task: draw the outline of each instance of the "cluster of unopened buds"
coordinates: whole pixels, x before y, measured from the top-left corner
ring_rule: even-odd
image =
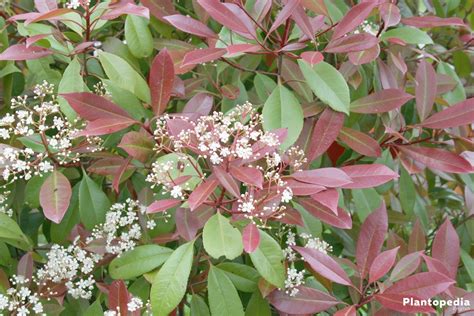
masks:
[[[53,170],[55,164],[61,166],[78,162],[83,151],[93,152],[100,149],[101,139],[97,137],[88,137],[80,143],[80,149],[76,150],[73,144],[76,138],[76,134],[84,128],[83,124],[77,120],[69,121],[62,114],[54,92],[54,86],[45,81],[41,84],[36,85],[33,91],[34,96],[30,98],[26,95],[12,99],[12,105],[15,109],[14,114],[7,114],[0,119],[0,139],[7,140],[19,139],[25,145],[34,144],[38,145],[24,148],[17,148],[4,144],[0,144],[0,163],[3,180],[11,182],[22,178],[27,180],[36,175],[43,175]]]
[[[142,228],[139,223],[139,216],[145,216],[145,208],[137,201],[129,199],[124,203],[115,203],[107,214],[105,223],[97,226],[84,242],[77,236],[69,246],[54,244],[46,254],[47,262],[38,270],[31,280],[26,279],[22,276],[13,276],[10,282],[12,286],[5,294],[0,294],[0,316],[2,311],[8,311],[17,315],[43,315],[43,306],[40,299],[48,299],[57,295],[52,288],[52,284],[64,284],[68,294],[77,299],[91,299],[96,283],[92,273],[106,256],[119,256],[124,252],[134,249],[142,235]],[[130,311],[140,310],[144,304],[140,299],[132,297],[128,305]],[[105,244],[102,250],[97,251],[96,242]],[[32,290],[37,289],[37,294]]]

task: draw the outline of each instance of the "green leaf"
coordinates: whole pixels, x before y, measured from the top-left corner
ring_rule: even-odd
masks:
[[[114,102],[119,106],[130,114],[133,118],[137,120],[141,120],[142,118],[149,117],[149,113],[142,104],[139,100],[134,94],[127,90],[120,87],[116,84],[110,80],[104,79],[103,78],[103,82],[107,90],[111,95]]]
[[[284,288],[285,272],[284,266],[282,262],[284,258],[283,253],[278,243],[273,238],[263,231],[260,230],[260,243],[258,248],[253,252],[249,254],[253,264],[262,277],[270,283],[279,288]]]
[[[271,131],[280,128],[286,128],[288,131],[288,136],[281,146],[283,150],[286,149],[292,145],[297,139],[303,127],[304,119],[303,112],[300,103],[291,91],[280,84],[281,85],[276,86],[264,105],[262,114],[263,116],[263,126],[266,131]]]
[[[192,297],[190,305],[191,315],[194,316],[210,316],[210,313],[209,308],[206,303],[204,299],[200,296],[196,294],[195,293]]]
[[[350,98],[349,88],[342,74],[335,68],[331,65],[325,62],[321,62],[311,67],[311,65],[300,59],[298,63],[307,82],[317,97],[323,102],[329,105],[333,110],[349,114]]]
[[[103,310],[101,305],[100,300],[96,300],[93,304],[88,307],[84,314],[84,316],[94,316],[101,315],[103,314]]]
[[[85,92],[90,91],[84,83],[81,74],[81,66],[77,58],[74,58],[65,70],[62,77],[58,87],[58,94],[64,93],[77,92]],[[69,104],[63,97],[59,97],[58,100],[61,110],[71,122],[73,120],[77,117],[76,113]]]
[[[168,248],[151,244],[149,245],[145,245],[139,246],[130,251],[126,252],[112,261],[109,266],[109,272],[111,277],[115,279],[129,279],[140,276],[162,265],[170,256],[173,251]]]
[[[461,254],[460,252],[461,259],[468,274],[471,280],[471,282],[474,282],[474,260],[465,250],[461,248]]]
[[[158,316],[167,316],[171,311],[175,309],[185,295],[189,276],[191,270],[193,258],[193,248],[194,242],[189,242],[182,245],[173,252],[156,275],[151,288],[151,293],[150,293],[153,315]]]
[[[0,240],[15,247],[26,251],[31,249],[31,245],[26,235],[22,231],[18,225],[14,220],[4,213],[0,213]]]
[[[404,27],[400,27],[392,29],[382,34],[381,39],[386,40],[391,38],[395,38],[403,40],[406,44],[433,44],[433,41],[429,35],[425,32],[417,28],[413,27],[406,26]]]
[[[466,99],[466,93],[462,82],[458,76],[456,72],[450,64],[443,62],[438,63],[437,71],[438,73],[448,75],[456,81],[457,83],[456,87],[452,90],[442,95],[446,100],[451,105],[458,103]]]
[[[85,227],[90,230],[94,228],[94,226],[104,222],[106,213],[109,209],[111,205],[106,195],[102,190],[100,186],[96,183],[84,172],[79,189],[79,211],[81,220]]]
[[[206,251],[214,258],[218,258],[224,256],[230,260],[234,259],[242,253],[243,249],[242,236],[239,230],[231,225],[228,219],[217,212],[206,223],[203,230],[203,244]]]
[[[125,22],[125,38],[128,46],[131,52],[134,56],[138,58],[142,58],[147,57],[151,55],[153,51],[153,39],[150,31],[148,27],[148,20],[143,17],[132,15],[128,15]]]
[[[48,176],[42,175],[36,175],[38,176],[34,176],[27,182],[25,191],[29,193],[25,195],[25,200],[28,205],[32,208],[39,208],[40,204],[39,199],[39,193],[42,185],[45,181],[47,177]]]
[[[252,295],[250,299],[246,308],[245,315],[246,316],[252,316],[256,315],[261,316],[271,316],[271,310],[267,300],[264,299],[260,293],[260,291],[255,291]]]
[[[381,205],[382,200],[379,194],[375,189],[371,188],[364,189],[351,189],[355,205],[355,210],[362,223],[370,213]]]
[[[416,189],[412,178],[405,168],[401,167],[401,173],[399,181],[399,197],[402,208],[405,213],[409,215],[413,214],[413,210],[415,206],[416,196]]]
[[[270,77],[257,73],[254,80],[255,89],[258,96],[261,102],[264,103],[268,98],[277,85]]]
[[[257,271],[253,268],[249,266],[242,264],[231,262],[225,262],[216,266],[220,269],[223,270],[238,290],[244,292],[254,292],[257,288],[258,281],[260,277]]]
[[[105,72],[110,80],[117,84],[118,86],[135,94],[138,98],[147,103],[151,102],[150,90],[147,83],[125,60],[118,56],[105,52],[101,52],[99,55],[99,59]]]
[[[223,271],[218,268],[211,266],[208,278],[208,287],[209,303],[211,311],[211,315],[220,316],[224,315],[231,316],[244,316],[244,310],[240,298],[237,291],[231,281]]]
[[[80,222],[80,218],[78,206],[79,204],[79,192],[80,182],[73,187],[71,199],[69,207],[65,214],[64,218],[62,220],[60,224],[51,223],[50,232],[51,240],[55,243],[62,243],[66,242],[69,235],[74,226]]]

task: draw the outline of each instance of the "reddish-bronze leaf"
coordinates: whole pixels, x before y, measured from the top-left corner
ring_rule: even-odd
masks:
[[[340,187],[351,184],[353,182],[350,176],[341,169],[335,168],[321,168],[319,169],[299,171],[293,174],[292,173],[292,177],[298,181],[303,182],[320,185],[327,187]]]
[[[258,169],[253,167],[244,167],[246,166],[237,167],[231,166],[229,172],[230,170],[230,174],[238,180],[249,185],[255,186],[261,189],[263,188],[263,182],[264,180],[262,172]]]
[[[402,300],[407,299],[420,300],[421,298],[412,295],[391,293],[384,293],[375,295],[375,299],[379,302],[385,307],[391,310],[394,310],[403,313],[435,313],[435,311],[432,307],[428,306],[415,306],[415,304],[404,304]]]
[[[447,289],[453,284],[456,283],[448,277],[436,272],[422,272],[417,274],[410,276],[397,282],[384,291],[384,293],[391,294],[397,294],[412,295],[418,297],[422,299],[427,299],[445,291]]]
[[[122,137],[121,142],[117,145],[124,150],[132,157],[144,163],[146,162],[153,153],[153,148],[154,144],[153,139],[149,137],[146,133],[131,131],[126,134]]]
[[[318,193],[326,189],[326,187],[320,185],[307,183],[298,181],[290,178],[290,179],[286,180],[287,184],[292,190],[294,195],[299,196],[306,196]]]
[[[434,114],[424,121],[420,126],[431,128],[448,128],[455,127],[472,124],[474,121],[474,97],[466,100],[449,107],[439,112]]]
[[[110,119],[112,118],[126,120],[130,120],[131,116],[127,112],[117,105],[102,96],[87,92],[81,92],[79,93],[66,93],[61,95],[81,118],[90,121],[101,119]]]
[[[332,188],[311,195],[311,198],[330,209],[336,216],[338,213],[338,208],[339,194],[337,190]]]
[[[150,12],[153,16],[162,21],[165,22],[164,17],[165,16],[167,16],[175,14],[176,12],[174,8],[174,5],[172,0],[140,0],[141,4],[146,8],[149,9],[149,14]]]
[[[257,227],[254,223],[249,223],[244,229],[242,233],[242,238],[244,250],[248,253],[251,253],[255,251],[258,247],[260,243],[260,235],[259,231]]]
[[[191,210],[192,211],[194,210],[206,201],[207,199],[213,192],[217,186],[219,182],[217,180],[213,179],[208,180],[204,182],[203,182],[189,195],[188,199],[188,203]]]
[[[352,182],[348,184],[343,185],[342,188],[351,189],[357,189],[375,187],[390,181],[399,177],[397,173],[393,172],[391,169],[384,165],[380,164],[365,164],[361,165],[356,165],[341,167],[340,169],[343,171],[351,178]]]
[[[297,202],[307,210],[311,214],[322,221],[330,225],[340,228],[344,229],[348,229],[352,228],[352,220],[349,213],[342,209],[338,208],[337,216],[333,211],[314,200],[310,198],[300,198]]]
[[[378,280],[388,273],[393,266],[395,262],[399,248],[400,247],[398,247],[382,252],[374,259],[370,267],[369,272],[369,283],[372,283]]]
[[[413,96],[399,89],[386,89],[374,93],[369,95],[365,97],[360,98],[355,101],[351,103],[350,108],[351,112],[360,113],[372,113],[374,114],[387,112],[396,109],[400,107],[413,98]]]
[[[416,75],[416,83],[415,90],[417,111],[421,121],[425,120],[428,116],[432,110],[435,99],[437,94],[436,87],[436,73],[432,65],[423,60],[419,63]]]
[[[218,166],[214,166],[213,169],[213,174],[214,174],[221,185],[236,198],[240,198],[240,190],[239,185],[235,180],[231,174],[225,171],[222,167]]]
[[[433,241],[432,248],[432,257],[441,261],[446,267],[449,272],[448,276],[454,279],[456,278],[457,271],[460,258],[460,241],[457,233],[455,229],[448,218],[444,222],[440,227],[437,232]]]
[[[218,0],[196,0],[206,11],[212,18],[223,25],[227,27],[231,30],[239,33],[242,35],[249,35],[249,31],[245,25],[237,15],[235,15],[233,11],[223,4]]]
[[[204,93],[199,93],[195,95],[188,101],[183,110],[183,113],[196,113],[201,116],[203,115],[207,115],[211,112],[213,104],[213,98],[211,95]]]
[[[333,315],[335,316],[357,316],[357,307],[354,305],[352,305],[338,311]]]
[[[46,218],[57,224],[59,224],[64,216],[69,206],[72,193],[71,186],[68,179],[63,174],[58,171],[53,171],[42,184],[39,195],[40,204],[43,209],[43,212]]]
[[[327,107],[321,115],[314,127],[311,139],[312,139],[308,149],[308,160],[311,161],[318,157],[327,151],[327,150],[336,139],[343,125],[345,116],[342,112],[337,112]]]
[[[109,296],[108,303],[109,310],[117,311],[120,316],[127,316],[128,312],[128,304],[130,295],[125,284],[123,280],[117,280],[112,282],[112,284],[108,288],[109,292]]]
[[[362,2],[356,5],[349,10],[344,17],[340,20],[338,24],[334,29],[332,38],[333,40],[341,37],[347,33],[355,29],[364,22],[364,20],[368,17],[372,10],[377,5],[377,1],[368,1],[366,2]]]
[[[390,281],[396,281],[404,278],[410,275],[416,271],[421,262],[421,256],[422,252],[421,251],[417,252],[413,252],[401,258],[395,266],[390,276]]]
[[[302,59],[309,63],[312,66],[319,63],[324,60],[324,57],[322,53],[317,51],[305,51],[300,55]]]
[[[344,127],[340,131],[338,138],[352,149],[357,152],[363,155],[371,157],[380,157],[382,150],[377,141],[372,138],[366,134],[356,130]]]
[[[41,58],[50,55],[54,53],[47,49],[41,47],[35,46],[30,46],[28,47],[24,44],[17,44],[9,47],[4,51],[0,55],[0,60],[9,60],[13,61],[22,60],[29,60]]]
[[[175,199],[164,199],[162,200],[156,201],[149,205],[146,212],[148,213],[152,213],[163,212],[169,209],[177,206],[181,204],[182,202],[181,200]]]
[[[456,17],[448,18],[443,18],[436,16],[415,16],[413,17],[403,18],[402,21],[403,24],[413,26],[419,28],[430,28],[442,26],[459,26],[466,27],[466,25],[461,18]]]
[[[377,45],[378,43],[378,38],[368,33],[362,33],[358,34],[354,34],[339,38],[335,40],[330,41],[324,50],[329,53],[342,53],[357,52],[369,49]]]
[[[420,221],[418,218],[413,226],[412,232],[409,238],[408,247],[408,251],[409,253],[419,251],[424,251],[426,247],[426,236]]]
[[[400,12],[399,8],[395,4],[387,2],[380,5],[379,8],[380,15],[382,18],[384,22],[384,28],[386,29],[389,27],[396,25],[400,22],[401,18]]]
[[[337,299],[324,292],[309,287],[301,286],[300,285],[298,293],[294,296],[287,295],[284,289],[280,290],[274,290],[268,297],[268,299],[275,308],[284,313],[293,314],[314,314],[328,309],[340,303]]]
[[[206,48],[202,49],[199,49],[188,52],[184,57],[182,62],[182,66],[194,65],[209,62],[219,58],[226,54],[226,49],[222,48]]]
[[[352,52],[348,53],[349,61],[354,65],[361,65],[369,63],[373,61],[379,56],[380,52],[380,46],[381,45],[377,44],[376,45],[362,51],[358,52]]]
[[[102,118],[104,119],[99,119],[89,122],[84,130],[79,131],[75,136],[77,137],[82,136],[98,136],[110,134],[124,129],[136,123],[137,122],[131,119],[115,118]]]
[[[268,34],[272,33],[274,31],[289,18],[300,4],[300,0],[295,0],[291,1],[288,1],[280,12],[279,12],[272,25],[268,32]]]
[[[170,99],[173,88],[174,76],[175,75],[173,62],[166,48],[161,50],[159,54],[154,59],[151,66],[149,78],[149,84],[151,92],[151,99],[153,112],[157,115],[162,114],[165,110]]]
[[[201,22],[190,17],[179,14],[167,16],[163,18],[172,25],[181,31],[195,35],[206,38],[216,38],[217,36],[211,29]]]

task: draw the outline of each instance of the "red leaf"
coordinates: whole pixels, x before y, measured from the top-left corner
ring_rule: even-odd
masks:
[[[379,56],[380,52],[380,46],[381,45],[377,44],[376,45],[368,49],[358,52],[352,52],[348,53],[349,61],[354,65],[361,65],[369,63],[373,61]]]
[[[393,266],[395,262],[399,248],[397,247],[390,250],[385,251],[379,254],[373,261],[370,267],[369,272],[369,283],[372,283],[378,280],[388,273]]]
[[[262,48],[258,45],[244,43],[240,44],[238,44],[228,45],[226,48],[227,52],[227,56],[230,56],[242,53],[255,52],[259,51]]]
[[[158,19],[165,22],[164,17],[167,16],[172,15],[177,13],[174,8],[174,5],[172,0],[141,0],[140,2],[147,8],[148,8],[150,13]]]
[[[253,167],[235,167],[231,166],[229,172],[230,170],[230,174],[238,180],[249,185],[251,185],[257,187],[261,189],[263,188],[263,182],[264,180],[262,172],[258,169]]]
[[[28,48],[35,43],[40,40],[50,35],[51,34],[39,34],[27,38],[25,43],[27,48]]]
[[[168,119],[166,122],[168,131],[170,136],[177,137],[182,131],[193,130],[194,126],[188,121],[184,119],[178,117],[176,118]]]
[[[198,231],[198,230],[202,228],[209,217],[212,216],[213,212],[212,208],[199,208],[193,212],[186,208],[177,208],[175,215],[176,229],[180,236],[184,238],[185,240],[190,241],[194,239]]]
[[[10,60],[14,61],[21,60],[29,60],[41,58],[53,54],[53,52],[47,49],[41,47],[35,46],[31,46],[27,47],[25,44],[17,44],[9,47],[4,51],[0,55],[0,60]]]
[[[213,104],[213,98],[212,96],[205,93],[199,93],[195,95],[188,101],[183,110],[183,113],[197,113],[200,115],[207,115],[211,112]]]
[[[375,299],[381,303],[385,307],[391,310],[394,310],[403,313],[435,313],[435,311],[432,307],[428,306],[415,306],[415,304],[407,304],[402,302],[407,299],[420,300],[420,298],[411,295],[401,294],[395,294],[383,293],[375,295]]]
[[[420,126],[431,128],[448,128],[472,124],[474,121],[474,97],[466,100],[449,107],[439,112],[434,114],[424,121]]]
[[[350,108],[351,112],[360,113],[382,113],[390,111],[396,109],[400,107],[413,98],[413,96],[399,89],[385,89],[356,100],[357,101],[352,102]]]
[[[156,201],[149,205],[146,212],[150,214],[151,213],[163,212],[169,209],[177,206],[181,204],[182,202],[181,200],[175,199],[164,199],[162,200]]]
[[[206,11],[213,19],[225,26],[231,30],[239,33],[249,35],[249,31],[243,22],[232,11],[218,0],[196,0]]]
[[[418,16],[414,16],[416,17],[403,18],[402,21],[403,24],[420,28],[430,28],[442,26],[459,26],[466,27],[466,25],[461,18],[454,17],[450,18],[443,18],[435,16],[426,16],[422,17]]]
[[[312,40],[314,40],[314,36],[315,32],[313,29],[313,27],[310,19],[301,5],[298,5],[296,9],[293,11],[292,15],[292,19],[294,20],[298,27],[304,35],[308,38]]]
[[[367,2],[363,2],[358,4],[351,8],[345,16],[340,20],[338,25],[335,27],[332,38],[333,40],[338,38],[353,30],[359,26],[369,15],[374,7],[378,4],[376,1],[369,1]]]
[[[240,198],[240,190],[239,186],[233,177],[221,167],[219,166],[214,166],[213,169],[213,173],[216,177],[222,186],[236,198]]]
[[[260,235],[259,231],[257,227],[254,223],[249,223],[244,229],[242,233],[242,238],[244,249],[247,253],[251,253],[255,251],[258,247],[260,242]]]
[[[282,312],[292,314],[314,314],[328,309],[340,303],[337,299],[324,292],[308,287],[300,286],[298,292],[295,296],[291,296],[285,293],[285,290],[274,290],[268,297],[268,299],[275,308]]]
[[[349,306],[341,310],[337,311],[334,315],[335,316],[357,316],[357,307],[354,305],[350,306]]]
[[[419,251],[424,251],[426,247],[426,238],[425,233],[419,219],[417,219],[413,227],[411,234],[409,238],[408,247],[408,251],[409,253]]]
[[[400,260],[395,266],[390,276],[390,281],[396,281],[404,278],[410,275],[417,270],[418,267],[421,262],[421,252],[417,252],[411,253],[407,255],[400,259]]]
[[[226,54],[226,49],[222,48],[206,48],[204,49],[199,49],[188,52],[185,56],[182,62],[182,66],[193,65],[200,64],[212,61],[221,57]]]
[[[445,264],[439,260],[422,254],[421,256],[422,256],[425,262],[429,272],[437,272],[446,276],[449,277],[451,273],[448,270]]]
[[[305,51],[300,55],[302,59],[309,63],[312,66],[319,63],[324,60],[324,58],[323,54],[317,51]]]
[[[364,133],[349,128],[343,127],[340,132],[338,138],[352,149],[357,152],[363,155],[371,157],[380,157],[382,150],[377,141],[372,138]]]
[[[329,16],[329,15],[325,2],[322,0],[301,0],[302,4],[308,9],[319,15],[324,16]]]
[[[147,161],[153,152],[154,143],[152,138],[145,133],[131,131],[126,134],[122,137],[121,142],[117,145],[125,151],[132,157],[144,163]]]
[[[99,119],[109,119],[111,118],[128,120],[132,118],[125,110],[103,97],[89,92],[82,92],[78,93],[71,93],[61,94],[78,115],[85,120],[92,121]]]
[[[340,266],[336,261],[326,254],[318,250],[295,246],[294,249],[303,256],[304,261],[310,265],[312,269],[324,277],[334,282],[352,287],[352,283],[345,271]]]
[[[324,206],[328,208],[336,215],[338,214],[338,206],[339,194],[337,190],[335,189],[327,189],[327,190],[316,193],[310,196],[313,199]]]
[[[383,201],[381,206],[370,214],[362,224],[357,242],[356,251],[356,259],[361,278],[365,278],[374,260],[379,254],[383,245],[388,227],[388,223],[387,212]]]
[[[416,75],[416,84],[415,88],[417,112],[422,122],[430,113],[433,107],[437,92],[436,89],[436,73],[432,65],[424,60],[419,63]]]
[[[100,16],[100,19],[105,20],[111,20],[116,18],[122,15],[134,15],[142,17],[149,19],[150,17],[150,10],[146,7],[145,2],[148,0],[141,1],[145,6],[139,6],[134,4],[130,2],[123,2],[116,4],[109,5],[109,9],[104,14]]]
[[[85,129],[75,134],[75,137],[84,136],[98,136],[110,134],[124,129],[136,123],[136,121],[130,119],[116,118],[102,118],[104,119],[99,119],[92,121],[88,123]]]
[[[304,227],[304,223],[303,219],[301,215],[298,211],[291,207],[287,206],[285,211],[284,216],[277,216],[277,217],[273,219],[275,220],[282,223],[290,225],[297,225],[303,227]]]
[[[401,17],[399,8],[394,4],[392,3],[384,3],[379,6],[380,17],[381,16],[384,22],[384,28],[386,29],[389,27],[397,25],[400,21]]]
[[[108,176],[115,175],[123,164],[125,160],[125,159],[120,156],[112,156],[114,157],[109,157],[97,160],[87,168],[87,171],[93,173],[101,175]]]
[[[360,34],[354,34],[342,37],[335,40],[330,41],[324,50],[329,53],[343,53],[356,52],[366,50],[371,48],[378,44],[378,38],[373,35],[366,33],[362,33]]]
[[[397,146],[397,150],[398,149],[412,159],[423,164],[432,169],[439,170],[444,172],[457,173],[467,173],[472,172],[472,166],[467,160],[460,156],[451,152],[444,150],[435,148],[421,147],[410,145],[408,146]]]
[[[153,111],[156,115],[162,114],[166,109],[172,93],[174,80],[174,67],[173,62],[166,48],[165,48],[153,59],[149,77],[149,84],[151,92],[151,104]]]
[[[311,161],[318,157],[327,151],[327,150],[336,139],[343,125],[345,117],[343,113],[335,111],[327,107],[321,115],[316,123],[312,133],[311,142],[308,149],[308,160]]]
[[[302,182],[296,180],[289,178],[291,179],[286,180],[287,184],[291,189],[294,195],[299,196],[305,196],[315,194],[322,191],[326,189],[324,186]]]
[[[415,274],[395,283],[387,289],[386,289],[384,293],[389,294],[399,294],[410,295],[418,297],[422,299],[427,299],[445,291],[447,289],[456,282],[449,278],[448,277],[436,272],[420,272],[422,273]]]
[[[297,201],[302,206],[311,214],[322,221],[330,225],[340,228],[344,229],[348,229],[352,228],[352,221],[350,216],[347,212],[340,208],[338,208],[337,215],[328,208],[322,205],[316,201],[312,199],[308,198],[302,198]]]
[[[449,219],[446,219],[444,223],[440,227],[437,232],[433,241],[432,248],[432,257],[441,261],[445,265],[448,270],[450,274],[448,276],[454,279],[456,276],[459,262],[460,254],[460,241],[457,233]]]
[[[65,8],[58,8],[60,9],[55,9],[50,11],[44,12],[33,17],[25,20],[25,25],[28,25],[32,23],[41,21],[48,20],[50,21],[59,19],[60,15],[61,16],[75,11]]]
[[[34,263],[33,259],[32,252],[26,252],[21,258],[18,262],[17,269],[17,275],[20,276],[20,275],[27,279],[27,282],[31,281],[31,280],[33,273],[34,267]]]
[[[58,8],[57,1],[55,0],[36,0],[34,1],[35,5],[35,8],[41,13],[42,13],[53,10]]]
[[[112,283],[109,287],[109,298],[108,302],[109,310],[111,310],[119,312],[120,316],[127,316],[128,310],[128,305],[127,307],[129,301],[130,295],[125,284],[123,280],[117,280],[112,282]]]
[[[41,186],[39,200],[45,217],[57,224],[59,224],[64,216],[69,206],[72,193],[71,186],[67,178],[61,173],[57,171],[53,171]]]
[[[117,171],[113,178],[112,187],[114,188],[115,192],[119,193],[119,189],[120,181],[123,175],[130,165],[130,163],[132,159],[132,157],[131,156],[126,159],[125,159],[123,163]]]
[[[293,1],[288,1],[280,12],[279,12],[272,25],[268,32],[268,34],[272,33],[274,31],[289,18],[296,9],[300,4],[300,0],[291,0]]]
[[[206,38],[216,38],[217,36],[211,29],[201,22],[190,17],[178,14],[172,15],[164,17],[165,20],[178,29],[184,32],[199,36]]]
[[[291,175],[293,178],[299,181],[304,182],[315,184],[327,187],[341,187],[352,183],[351,177],[346,174],[342,169],[332,168],[322,168],[318,169],[299,171]]]
[[[347,184],[342,186],[342,188],[349,189],[355,189],[375,187],[383,184],[399,177],[397,173],[394,172],[390,169],[384,165],[380,164],[365,164],[361,165],[356,165],[341,167],[341,170],[345,172],[352,180],[352,183]]]
[[[206,201],[207,198],[211,195],[218,184],[217,180],[212,179],[201,183],[189,196],[188,199],[188,203],[191,210],[192,211],[194,210]]]

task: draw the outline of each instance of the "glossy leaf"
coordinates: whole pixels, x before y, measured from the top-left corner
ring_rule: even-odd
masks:
[[[384,276],[390,271],[394,264],[398,253],[399,247],[398,247],[380,253],[373,261],[370,267],[369,272],[369,283],[372,283],[378,280]]]
[[[366,156],[373,157],[377,157],[381,156],[382,150],[379,145],[378,142],[366,134],[360,132],[349,128],[343,127],[340,132],[338,138],[343,142],[347,144],[350,148],[359,153]]]
[[[217,259],[223,256],[230,260],[234,259],[242,254],[243,249],[242,236],[239,230],[232,226],[227,218],[218,213],[217,213],[207,221],[204,227],[203,234],[203,243],[205,249],[212,257]]]
[[[276,290],[272,292],[268,298],[272,305],[280,311],[284,313],[293,314],[311,314],[318,313],[338,304],[338,300],[326,293],[309,287],[301,286],[297,294],[294,296],[287,295],[284,290]]]
[[[437,93],[436,88],[436,73],[432,65],[423,60],[419,63],[416,75],[416,102],[418,114],[421,121],[425,120],[428,116],[432,110],[435,99]]]
[[[339,38],[357,28],[369,15],[372,10],[375,6],[377,2],[366,1],[368,2],[363,2],[358,4],[351,8],[334,29],[332,38],[335,39]]]
[[[350,176],[340,169],[334,168],[322,168],[318,169],[299,171],[293,174],[292,177],[298,181],[315,184],[327,187],[341,187],[347,185],[349,185],[353,182]]]
[[[5,60],[17,61],[18,60],[29,60],[36,59],[48,56],[53,54],[53,51],[41,47],[35,46],[30,46],[28,47],[24,44],[17,44],[9,47],[4,51],[0,55],[0,61]]]
[[[56,223],[60,223],[66,212],[69,206],[72,193],[71,186],[68,179],[63,174],[58,171],[53,171],[47,178],[41,187],[40,194],[40,204],[43,209],[45,217]]]
[[[163,49],[154,59],[150,70],[149,83],[151,91],[151,97],[153,112],[158,115],[164,112],[170,99],[172,91],[174,79],[174,66],[171,58],[167,50]]]
[[[244,250],[248,253],[250,253],[254,252],[259,245],[260,241],[260,235],[259,231],[257,227],[254,223],[249,223],[244,229],[242,233],[242,238]]]
[[[189,195],[188,200],[189,205],[192,211],[193,210],[194,210],[205,202],[209,196],[213,193],[218,184],[218,180],[208,180],[204,182],[203,182]]]
[[[444,223],[440,226],[437,232],[433,241],[432,248],[432,258],[437,259],[443,263],[449,272],[448,276],[454,279],[456,277],[458,266],[460,259],[460,241],[457,233],[455,229],[448,218]]]
[[[172,15],[164,17],[165,20],[178,29],[184,32],[199,36],[206,38],[215,38],[217,35],[209,28],[206,25],[199,21],[187,16],[176,14],[177,15]]]
[[[318,157],[328,150],[331,145],[336,139],[343,125],[345,117],[343,113],[337,112],[330,108],[326,108],[319,118],[315,125],[313,130],[310,144],[307,153],[310,161]]]
[[[352,226],[352,220],[350,215],[345,210],[338,208],[337,215],[330,209],[319,203],[313,199],[305,198],[298,199],[298,203],[302,206],[312,215],[324,222],[335,227],[346,229],[350,229]]]
[[[387,112],[399,108],[414,97],[398,89],[385,89],[362,98],[358,99],[350,104],[350,112],[373,114]]]
[[[218,268],[211,266],[208,277],[209,304],[212,315],[229,315],[244,316],[244,310],[237,291],[231,281],[226,275],[225,273]]]
[[[386,166],[381,164],[361,164],[363,165],[344,166],[346,167],[339,168],[350,177],[351,183],[346,184],[342,185],[343,188],[350,189],[367,188],[379,186],[392,180],[398,178],[398,174],[394,172]]]
[[[432,115],[421,124],[420,125],[424,127],[431,128],[446,128],[455,127],[472,124],[474,121],[474,97],[469,99],[461,102],[447,108],[439,112]]]

